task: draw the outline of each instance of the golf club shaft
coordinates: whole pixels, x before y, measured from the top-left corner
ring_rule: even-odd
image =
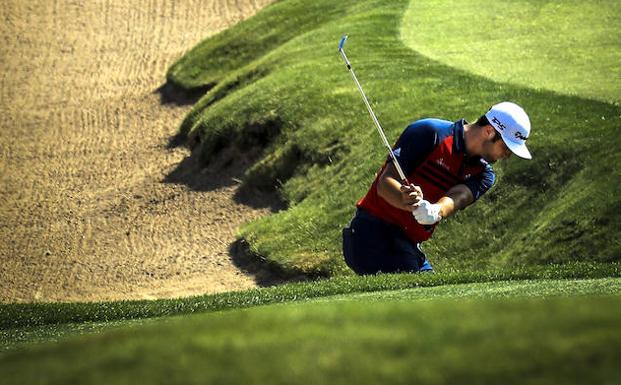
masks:
[[[343,46],[347,37],[347,35],[342,38],[342,39],[339,45],[339,52],[345,63],[354,81],[357,86],[369,113],[385,145],[389,149],[389,154],[403,184],[409,184],[405,175],[400,165],[393,152],[392,147],[388,141],[380,124],[375,114],[372,109],[364,92],[343,49]]]

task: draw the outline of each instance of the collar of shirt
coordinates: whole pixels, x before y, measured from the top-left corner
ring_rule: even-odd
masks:
[[[464,125],[469,123],[464,119],[460,119],[453,124],[454,140],[453,144],[455,152],[460,152],[464,153],[465,159],[465,163],[472,165],[480,163],[483,159],[479,156],[469,156],[466,150],[464,135]],[[482,161],[486,164],[488,163]]]
[[[453,124],[454,141],[453,144],[454,151],[459,152],[463,152],[467,156],[465,149],[464,130],[464,124],[469,123],[464,119],[460,119]]]

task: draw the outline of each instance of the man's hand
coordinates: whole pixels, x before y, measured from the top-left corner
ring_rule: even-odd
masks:
[[[425,200],[421,200],[416,206],[412,213],[418,223],[422,225],[432,225],[440,221],[443,217],[440,215],[441,205],[439,204],[433,204]]]
[[[407,207],[412,207],[412,209],[422,200],[423,196],[422,191],[420,187],[410,183],[409,185],[400,185],[401,198],[402,204]]]
[[[423,196],[421,188],[413,184],[403,184],[393,164],[389,163],[385,168],[380,177],[377,188],[378,195],[392,206],[405,211],[410,212],[414,209],[419,201],[423,199]]]

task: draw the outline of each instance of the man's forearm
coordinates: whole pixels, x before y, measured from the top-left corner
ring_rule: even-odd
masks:
[[[474,201],[472,193],[468,187],[464,185],[457,185],[452,188],[447,192],[446,196],[443,197],[436,203],[440,205],[440,214],[442,218],[446,218],[452,215],[456,212],[466,207]]]
[[[442,218],[446,218],[452,215],[458,210],[460,209],[456,208],[455,201],[451,198],[447,196],[444,196],[436,203],[440,205],[440,214]]]
[[[390,162],[385,168],[380,177],[378,182],[377,189],[378,195],[388,202],[391,205],[402,210],[411,212],[414,209],[412,205],[419,201],[422,193],[418,186],[411,185],[402,185],[395,167]]]
[[[388,203],[397,208],[407,211],[411,211],[411,206],[405,204],[402,200],[402,195],[400,190],[401,186],[401,183],[395,179],[391,177],[384,177],[378,184],[378,195],[388,202]]]
[[[406,197],[401,190],[402,186],[396,175],[396,170],[389,164],[383,172],[377,185],[378,195],[395,207],[405,211],[411,211],[416,207],[412,205],[419,200],[412,197]],[[464,208],[473,202],[474,198],[471,191],[466,185],[461,184],[455,186],[448,191],[446,195],[436,202],[440,207],[440,214],[442,218],[446,218],[452,215],[457,211]]]

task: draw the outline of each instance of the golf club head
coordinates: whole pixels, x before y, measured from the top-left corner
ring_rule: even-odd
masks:
[[[344,35],[340,41],[339,46],[339,51],[341,51],[348,37],[348,35]]]

